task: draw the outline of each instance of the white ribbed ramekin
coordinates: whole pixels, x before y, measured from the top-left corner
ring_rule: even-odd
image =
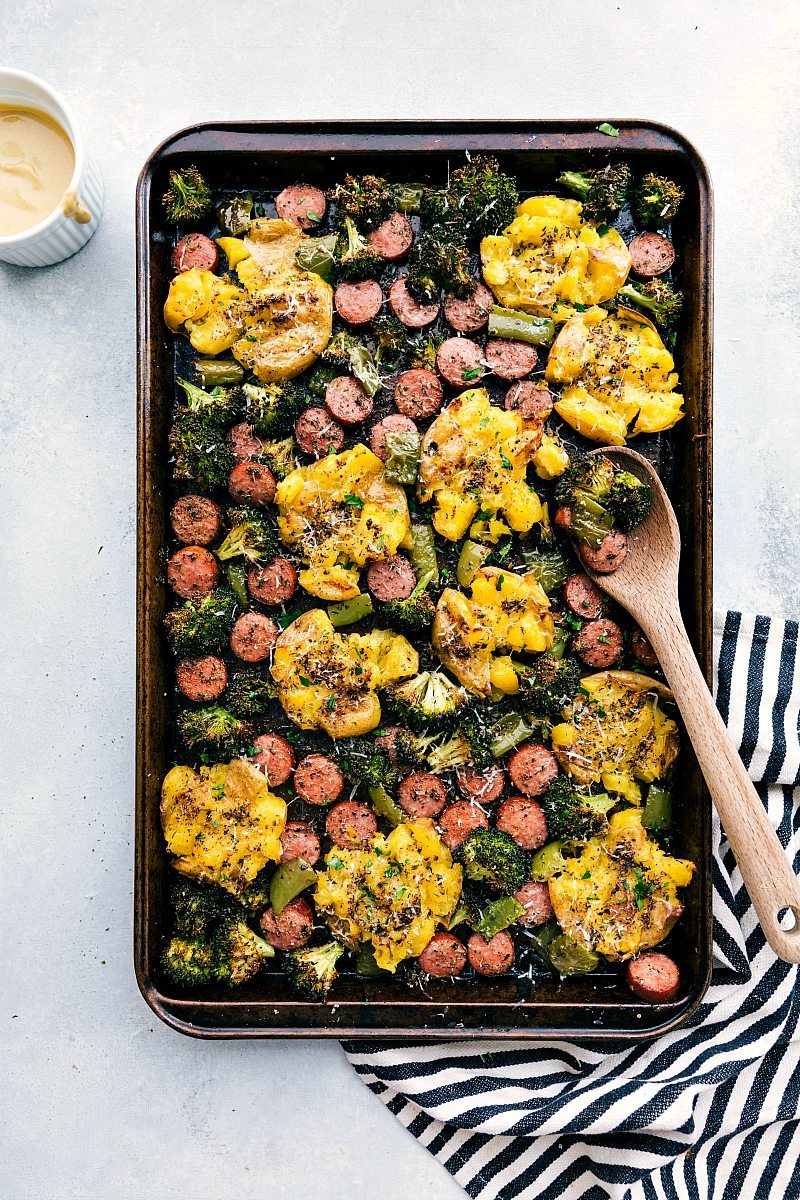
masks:
[[[17,234],[0,237],[0,260],[22,266],[46,266],[59,262],[73,255],[87,243],[96,231],[103,208],[103,186],[98,172],[86,156],[82,135],[65,100],[43,81],[23,71],[0,68],[0,104],[25,106],[42,110],[61,125],[71,140],[75,157],[74,174],[67,189],[76,191],[78,201],[91,212],[91,220],[83,225],[65,216],[59,206],[38,224]]]

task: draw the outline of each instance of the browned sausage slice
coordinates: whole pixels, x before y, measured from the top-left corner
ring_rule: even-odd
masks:
[[[226,688],[228,679],[227,669],[223,660],[215,656],[208,656],[184,660],[178,663],[176,669],[176,678],[179,689],[188,699],[199,702],[207,702],[218,698]]]
[[[465,800],[459,800],[447,806],[440,815],[437,822],[441,831],[442,839],[447,847],[453,852],[475,829],[488,829],[489,823],[486,813],[475,803]]]
[[[565,533],[570,531],[572,524],[572,508],[564,504],[557,509],[554,517],[554,521],[557,528]]]
[[[497,765],[492,765],[487,768],[478,768],[466,765],[456,768],[456,779],[459,789],[467,799],[484,804],[490,804],[497,800],[503,792],[505,781],[504,771]]]
[[[462,942],[453,934],[444,931],[435,933],[418,958],[420,968],[429,975],[436,978],[446,978],[458,975],[465,968],[467,961],[467,952]]]
[[[286,739],[275,733],[267,732],[256,737],[253,744],[257,752],[251,759],[252,763],[265,774],[270,786],[279,787],[288,781],[294,768],[295,760],[293,749]]]
[[[443,782],[436,776],[427,772],[414,772],[402,780],[398,788],[398,802],[405,812],[413,818],[435,818],[442,812],[447,800],[447,791]]]
[[[321,851],[321,847],[319,839],[309,824],[301,821],[288,822],[281,836],[281,851],[280,862],[287,862],[301,859],[310,866],[314,866],[319,859]]]
[[[563,598],[566,605],[574,614],[586,620],[593,620],[601,616],[605,606],[604,594],[584,573],[576,573],[569,577],[563,587]]]
[[[377,821],[375,813],[365,804],[355,801],[346,800],[336,803],[328,812],[326,818],[326,833],[335,844],[342,848],[354,847],[370,840],[377,832]]]
[[[344,777],[338,765],[325,755],[316,752],[301,759],[294,771],[294,785],[298,795],[314,806],[325,806],[337,800],[344,787]]]
[[[553,915],[553,909],[549,893],[549,889],[546,883],[528,882],[519,891],[514,893],[514,898],[525,909],[524,913],[517,918],[517,924],[525,926],[539,926],[551,919]]]
[[[325,401],[326,408],[332,417],[346,426],[357,425],[369,417],[373,409],[373,400],[352,376],[343,375],[335,378],[329,382],[326,388]]]
[[[179,499],[171,510],[170,519],[174,534],[181,542],[205,547],[215,541],[220,533],[222,525],[222,512],[220,506],[210,499],[201,495],[190,494]]]
[[[418,304],[409,291],[404,277],[396,280],[391,286],[388,295],[390,305],[395,315],[403,324],[410,328],[420,329],[435,321],[439,313],[440,306],[438,301],[430,304],[422,305]]]
[[[633,655],[640,664],[649,668],[655,668],[659,666],[659,662],[651,644],[640,628],[636,627],[632,632],[631,637],[631,650]]]
[[[418,420],[428,419],[440,410],[443,400],[443,390],[440,382],[434,373],[424,368],[413,368],[399,375],[394,388],[394,399],[397,407],[406,417]]]
[[[284,188],[277,196],[275,202],[277,213],[283,219],[291,222],[306,231],[316,228],[325,216],[327,204],[324,193],[318,188],[303,184],[296,184]]]
[[[545,747],[536,743],[527,743],[513,752],[508,763],[508,772],[515,787],[526,796],[531,797],[541,796],[558,773],[557,762],[554,755]]]
[[[417,426],[412,419],[399,413],[389,415],[378,422],[372,427],[370,434],[370,446],[374,454],[381,460],[385,460],[386,454],[387,437],[388,433],[400,432],[417,433]]]
[[[211,271],[215,270],[219,261],[219,254],[217,246],[205,235],[201,233],[189,233],[180,239],[174,249],[172,256],[172,265],[175,273],[182,273],[192,269],[199,269]]]
[[[461,333],[474,333],[487,323],[489,314],[495,302],[492,293],[484,285],[479,283],[471,297],[464,299],[460,299],[454,296],[445,296],[444,307],[445,317],[450,325]]]
[[[477,343],[466,338],[458,337],[445,340],[439,347],[436,354],[436,367],[440,374],[451,386],[460,390],[476,386],[485,372],[484,367],[483,352]]]
[[[620,566],[627,556],[629,549],[628,539],[625,534],[617,530],[613,530],[606,535],[598,549],[594,550],[584,543],[580,543],[578,547],[578,553],[581,560],[586,567],[598,574],[608,574],[613,572]]]
[[[255,433],[252,426],[247,422],[241,422],[231,427],[226,437],[227,444],[237,461],[241,463],[253,458],[257,458],[263,453],[263,442]]]
[[[264,566],[253,566],[248,573],[248,589],[254,600],[266,605],[285,604],[293,595],[297,586],[298,578],[296,567],[285,558],[279,557]]]
[[[515,382],[508,390],[505,397],[504,405],[507,410],[517,409],[524,420],[544,423],[553,411],[553,398],[546,383],[528,380]]]
[[[514,943],[507,931],[503,930],[487,941],[480,933],[473,933],[469,939],[467,948],[469,963],[477,973],[484,976],[492,976],[504,974],[513,966],[515,958]]]
[[[501,339],[489,339],[486,344],[485,357],[489,369],[498,377],[508,381],[521,380],[535,368],[538,358],[536,348],[528,343]]]
[[[353,326],[359,326],[367,324],[375,318],[382,309],[383,297],[380,285],[374,280],[365,280],[357,283],[347,282],[340,283],[336,288],[334,296],[335,307],[341,319]]]
[[[215,558],[208,550],[201,546],[190,545],[182,548],[171,557],[167,565],[167,581],[172,590],[183,599],[200,600],[212,592],[218,581],[219,569]]]
[[[678,967],[672,959],[661,953],[648,953],[629,962],[627,968],[627,981],[632,991],[641,999],[651,1003],[667,1003],[677,996],[680,985],[680,976]]]
[[[367,572],[367,584],[370,591],[376,599],[384,602],[404,599],[410,596],[416,585],[416,575],[410,562],[402,554],[394,554],[386,559],[372,562]]]
[[[295,425],[296,440],[304,452],[316,458],[323,457],[332,451],[337,454],[343,447],[345,442],[345,432],[341,425],[330,416],[326,409],[320,406],[307,408],[300,416]]]
[[[249,612],[241,615],[234,624],[231,634],[230,643],[233,653],[244,662],[259,663],[267,660],[272,653],[279,633],[277,625],[268,617],[258,612]]]
[[[411,222],[402,214],[394,211],[390,216],[368,235],[368,240],[371,246],[388,262],[397,262],[405,257],[413,244],[414,236]]]
[[[246,460],[234,467],[230,474],[228,482],[228,490],[232,497],[242,502],[260,507],[267,507],[274,498],[276,487],[276,480],[271,470],[263,464]]]
[[[264,939],[276,949],[285,951],[298,948],[306,944],[313,930],[314,917],[312,908],[304,898],[296,897],[285,906],[278,916],[270,906],[262,915],[260,923]]]
[[[573,649],[585,664],[598,670],[604,670],[615,664],[621,658],[624,648],[624,641],[621,629],[614,621],[606,618],[587,622],[573,640]]]
[[[497,828],[510,835],[519,846],[527,850],[535,850],[545,844],[548,836],[545,816],[542,807],[537,801],[526,796],[513,796],[502,802],[498,810],[496,820]]]
[[[651,231],[635,236],[627,247],[631,256],[633,271],[642,278],[653,278],[661,275],[668,271],[675,261],[675,252],[672,242],[663,235]]]

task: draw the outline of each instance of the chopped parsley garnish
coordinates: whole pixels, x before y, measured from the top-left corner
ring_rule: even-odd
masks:
[[[600,132],[614,138],[619,137],[620,130],[607,122],[603,122],[597,127],[599,132]]]
[[[462,379],[466,382],[468,382],[476,379],[482,376],[482,369],[479,367],[475,367],[462,372]]]
[[[364,505],[364,501],[358,496],[351,493],[345,493],[343,501],[352,507],[359,509],[363,509]]]
[[[505,469],[509,470],[513,469],[510,461],[503,452],[502,449],[499,453],[500,459],[502,465]]]
[[[641,910],[644,906],[647,899],[653,891],[653,884],[645,880],[640,869],[634,866],[634,873],[636,880],[633,890],[633,893],[636,904],[637,910]]]
[[[604,223],[597,226],[597,232],[601,237],[604,236],[610,232],[610,226]]]

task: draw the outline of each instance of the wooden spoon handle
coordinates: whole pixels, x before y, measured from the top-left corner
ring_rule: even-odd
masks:
[[[697,758],[767,940],[777,955],[786,962],[800,963],[800,882],[796,877],[763,805],[730,738],[700,670],[675,602],[675,611],[660,611],[660,619],[640,623],[651,642],[675,697]],[[789,908],[794,915],[794,928],[786,930],[780,927],[778,914]]]

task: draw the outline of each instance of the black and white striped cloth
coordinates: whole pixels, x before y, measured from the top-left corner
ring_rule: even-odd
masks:
[[[491,1043],[445,1043],[411,1047],[368,1042],[347,1042],[345,1052],[366,1084],[472,1196],[487,1200],[794,1200],[800,1197],[800,996],[798,969],[780,962],[765,943],[725,836],[714,818],[714,964],[712,984],[696,1017],[679,1031],[655,1042],[609,1048],[591,1042]],[[783,842],[800,872],[800,672],[797,622],[729,613],[716,621],[717,703]]]

